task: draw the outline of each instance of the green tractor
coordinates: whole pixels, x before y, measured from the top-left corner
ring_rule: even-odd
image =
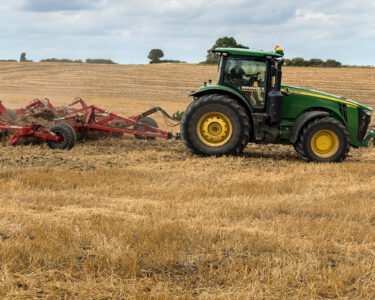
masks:
[[[194,100],[185,111],[181,120],[181,136],[187,148],[193,153],[200,155],[235,155],[241,153],[249,142],[262,143],[289,144],[293,145],[301,159],[306,161],[329,162],[339,162],[345,159],[351,146],[356,147],[367,147],[371,138],[375,138],[375,130],[367,131],[371,120],[372,108],[361,104],[349,99],[321,92],[289,86],[281,85],[283,58],[284,54],[282,48],[276,47],[275,51],[268,52],[234,48],[218,48],[213,51],[220,56],[217,84],[206,83],[197,91],[190,92]]]

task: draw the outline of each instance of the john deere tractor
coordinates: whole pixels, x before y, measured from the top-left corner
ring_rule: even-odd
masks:
[[[281,85],[283,58],[284,52],[279,46],[273,51],[267,52],[233,48],[218,48],[213,51],[220,56],[217,84],[206,83],[197,91],[193,91],[190,95],[194,97],[194,101],[188,106],[181,119],[181,136],[188,149],[193,153],[201,155],[235,155],[241,153],[249,142],[261,143],[292,144],[300,157],[306,161],[329,162],[338,162],[345,159],[351,146],[356,147],[368,146],[370,139],[375,137],[375,130],[367,131],[371,120],[372,108],[361,104],[349,99],[321,92],[289,86]]]

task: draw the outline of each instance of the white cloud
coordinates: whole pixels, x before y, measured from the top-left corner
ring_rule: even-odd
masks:
[[[25,0],[20,3],[20,7],[25,10],[30,11],[40,12],[63,11],[89,10],[96,8],[100,0],[76,0],[72,1],[60,0]]]
[[[47,57],[70,57],[74,58],[99,57],[111,58],[123,63],[147,63],[147,52],[154,47],[163,48],[166,58],[197,62],[204,59],[206,52],[218,38],[225,35],[234,37],[242,44],[256,48],[273,49],[273,44],[280,43],[285,49],[288,57],[300,56],[305,57],[336,58],[345,63],[375,64],[375,60],[371,54],[375,36],[375,3],[370,0],[349,1],[345,0],[302,2],[295,0],[278,1],[274,0],[233,0],[191,1],[174,0],[12,0],[3,0],[0,4],[0,58],[18,57],[20,52],[25,51],[35,60]],[[357,55],[360,48],[362,55]]]

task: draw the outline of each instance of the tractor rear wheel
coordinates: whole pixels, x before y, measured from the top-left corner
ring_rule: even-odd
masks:
[[[192,153],[202,155],[235,155],[241,153],[248,143],[250,134],[250,122],[247,113],[243,107],[235,100],[226,95],[216,94],[212,94],[203,97],[191,103],[183,114],[180,125],[181,137],[187,147]]]
[[[77,140],[76,132],[75,131],[71,126],[67,124],[62,123],[60,124],[56,124],[52,126],[51,125],[50,131],[54,133],[58,136],[61,137],[61,141],[57,141],[47,140],[47,142],[48,146],[52,149],[65,149],[69,150],[74,147],[75,144]]]
[[[159,128],[157,123],[153,118],[147,117],[143,117],[145,118],[140,119],[138,123],[135,126],[134,124],[134,129],[135,131],[148,132],[152,133],[155,131],[149,130],[145,130],[143,126],[141,125],[142,123],[148,125],[152,127]],[[144,139],[153,140],[156,138],[154,137],[149,137],[135,134],[135,137],[138,139]]]
[[[296,151],[301,158],[306,161],[325,162],[342,162],[346,157],[350,148],[350,141],[349,134],[345,126],[339,121],[331,117],[316,118],[310,122],[302,129],[298,140],[295,146]]]

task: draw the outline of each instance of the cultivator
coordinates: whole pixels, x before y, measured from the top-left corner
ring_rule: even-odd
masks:
[[[95,105],[88,105],[80,98],[74,99],[72,103],[62,107],[54,107],[47,98],[41,100],[37,99],[33,100],[26,106],[22,108],[14,110],[7,109],[0,101],[0,130],[10,132],[14,132],[9,142],[14,146],[21,137],[36,137],[45,139],[49,147],[53,149],[71,149],[75,144],[77,140],[77,134],[82,134],[94,131],[118,136],[124,134],[130,134],[139,139],[153,139],[158,138],[169,139],[177,136],[170,132],[159,129],[155,120],[149,117],[153,113],[160,112],[169,125],[173,125],[174,118],[160,107],[155,107],[136,116],[126,117],[110,112],[105,109]]]

